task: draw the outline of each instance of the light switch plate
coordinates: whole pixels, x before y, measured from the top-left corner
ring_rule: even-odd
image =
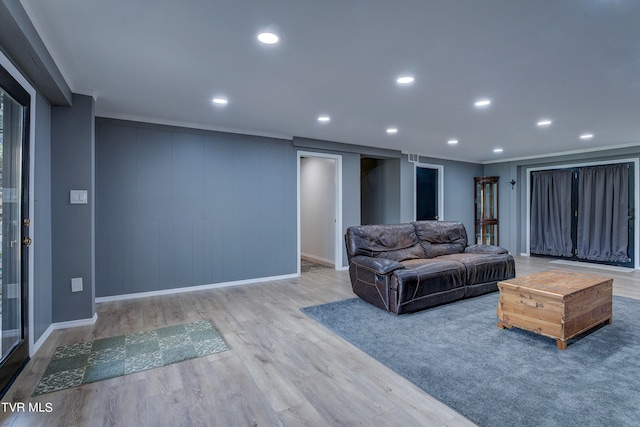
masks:
[[[71,281],[71,287],[72,292],[79,292],[83,290],[83,279],[81,278],[72,278]]]
[[[70,190],[70,203],[73,204],[87,204],[88,194],[87,190]]]

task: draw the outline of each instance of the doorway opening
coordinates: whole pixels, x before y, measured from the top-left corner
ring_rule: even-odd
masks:
[[[298,197],[298,273],[312,269],[326,267],[341,269],[343,264],[342,215],[342,157],[338,155],[299,151],[297,165]]]
[[[375,158],[362,156],[360,162],[360,199],[361,225],[384,224],[394,224],[400,221],[400,160],[396,158]]]

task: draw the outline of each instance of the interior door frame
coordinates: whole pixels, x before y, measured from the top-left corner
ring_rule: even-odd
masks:
[[[343,262],[343,254],[342,209],[342,155],[307,151],[297,151],[297,275],[301,274],[301,184],[300,180],[301,176],[301,159],[304,157],[311,157],[329,159],[335,160],[335,180],[336,184],[335,193],[335,219],[336,217],[334,232],[334,266],[336,270],[340,270],[344,269]]]
[[[0,65],[29,96],[28,114],[26,120],[28,139],[22,148],[27,150],[23,155],[23,168],[28,166],[28,174],[24,179],[23,195],[27,192],[27,196],[23,204],[27,206],[28,212],[22,212],[22,218],[27,217],[32,219],[28,235],[34,237],[36,226],[33,221],[34,215],[34,190],[33,186],[35,175],[35,157],[34,153],[36,129],[35,122],[37,101],[36,97],[37,93],[33,87],[6,56],[0,50]],[[23,280],[22,297],[24,311],[21,315],[26,325],[26,338],[27,354],[30,358],[36,351],[34,343],[34,258],[34,244],[23,249],[23,254],[27,255],[27,263],[23,265],[23,270],[27,275],[26,280]]]
[[[438,171],[438,211],[438,217],[440,221],[443,221],[445,217],[444,202],[444,165],[415,162],[413,170],[413,199],[414,205],[413,216],[413,220],[416,221],[417,215],[417,169],[419,168],[434,169]]]
[[[570,169],[580,167],[632,163],[634,164],[634,225],[634,269],[640,269],[640,257],[639,252],[640,244],[639,240],[640,236],[639,223],[640,225],[640,215],[638,215],[640,206],[640,171],[637,169],[640,163],[640,159],[636,158],[627,158],[623,159],[605,160],[600,161],[577,163],[526,168],[526,229],[526,243],[525,252],[520,255],[530,256],[530,244],[531,238],[530,234],[531,220],[531,172],[543,170],[566,169]]]

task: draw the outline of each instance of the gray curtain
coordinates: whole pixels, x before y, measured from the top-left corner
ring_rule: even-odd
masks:
[[[627,252],[628,244],[628,181],[629,167],[625,164],[579,168],[578,209],[577,256],[582,259],[613,262],[630,262]]]
[[[572,256],[573,243],[571,236],[571,210],[572,170],[552,170],[552,171],[532,172],[531,215],[531,227],[530,234],[531,238],[530,253],[555,256]]]

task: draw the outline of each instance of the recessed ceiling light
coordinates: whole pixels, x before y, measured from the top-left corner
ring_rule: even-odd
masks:
[[[228,100],[226,98],[220,97],[216,97],[211,101],[215,104],[220,105],[224,105],[228,104]]]
[[[541,120],[537,122],[537,126],[544,127],[544,126],[548,126],[552,124],[552,121],[547,119],[543,120]]]
[[[592,134],[587,134],[589,133],[580,135],[580,139],[585,140],[593,138],[594,135]]]
[[[389,134],[396,134],[398,131],[398,129],[394,127],[389,127],[391,128],[387,128],[386,131]]]
[[[490,105],[491,104],[491,100],[489,99],[480,99],[475,102],[475,106],[478,107],[485,107]]]
[[[502,153],[503,151],[503,149],[501,148],[496,148],[492,151],[495,153]]]
[[[262,32],[257,35],[258,40],[262,43],[264,44],[268,44],[269,45],[278,43],[280,38],[277,34],[270,32]]]
[[[453,145],[458,144],[458,140],[456,139],[451,139],[446,142],[450,145]]]
[[[401,76],[396,80],[398,84],[405,85],[413,83],[415,80],[416,79],[412,76]]]
[[[320,115],[317,120],[320,122],[328,122],[330,121],[330,117],[327,115]]]

